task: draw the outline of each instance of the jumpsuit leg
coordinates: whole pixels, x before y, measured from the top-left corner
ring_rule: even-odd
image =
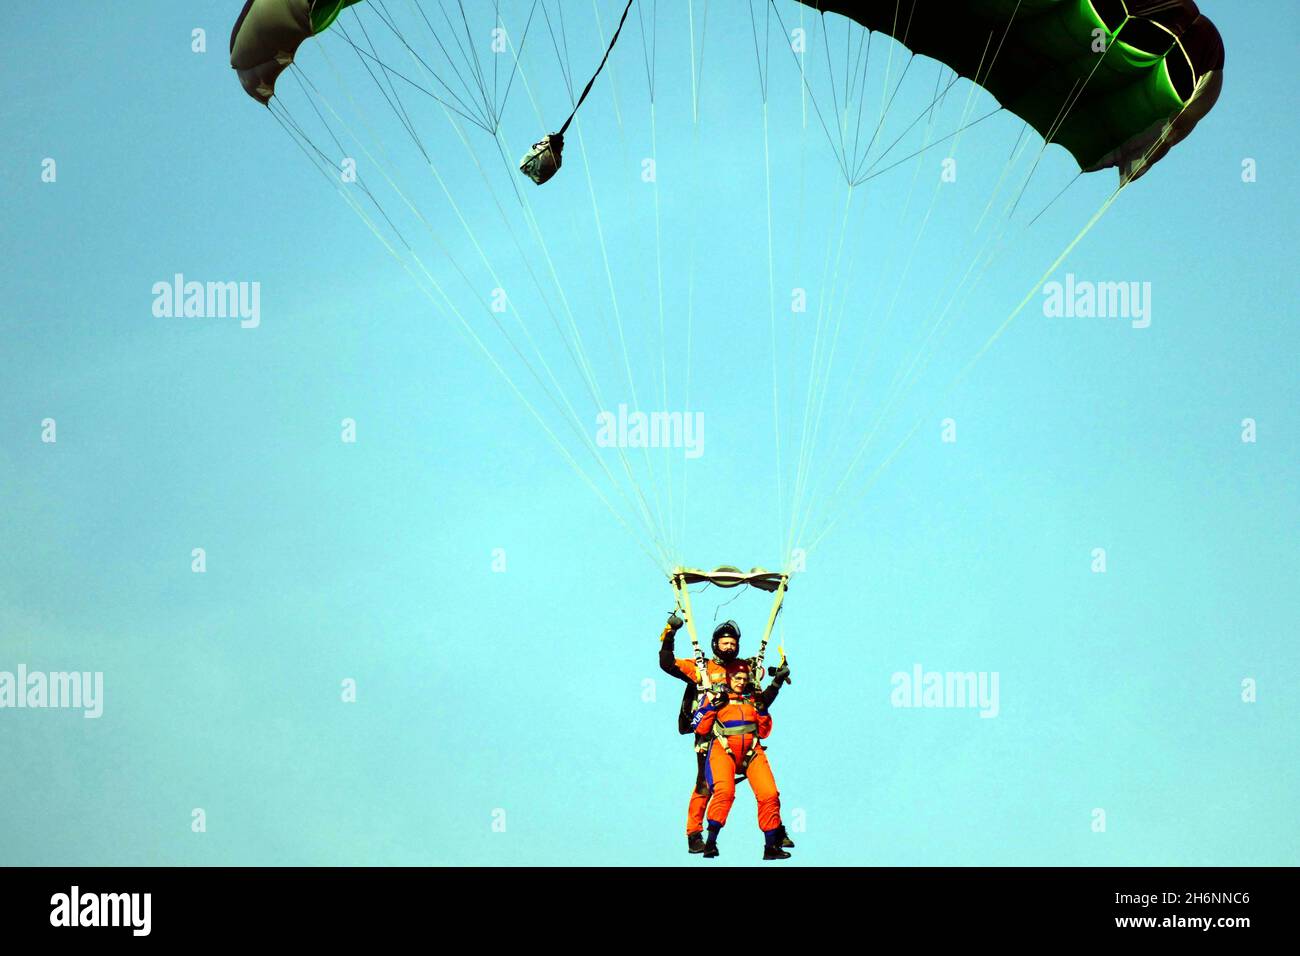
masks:
[[[703,832],[706,809],[709,801],[709,790],[705,778],[705,753],[696,752],[697,774],[695,784],[689,801],[686,831],[688,835]]]
[[[708,804],[708,820],[720,824],[725,824],[736,795],[735,780],[735,763],[729,748],[720,741],[715,739],[710,746],[706,768],[706,783],[710,786],[711,798]]]
[[[781,824],[779,793],[765,751],[760,749],[756,752],[747,769],[746,777],[756,798],[757,805],[758,825],[765,833],[777,829]]]

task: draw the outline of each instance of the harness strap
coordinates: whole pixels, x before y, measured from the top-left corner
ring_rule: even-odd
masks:
[[[724,738],[742,735],[748,733],[752,733],[756,735],[758,727],[756,723],[748,723],[736,725],[728,727],[722,727],[719,722],[715,720],[714,727],[714,731],[715,737]]]

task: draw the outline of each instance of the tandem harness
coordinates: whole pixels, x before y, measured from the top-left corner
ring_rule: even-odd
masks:
[[[748,767],[759,748],[758,723],[745,723],[727,727],[722,726],[721,721],[715,719],[713,727],[713,739],[723,742],[724,749],[727,745],[727,738],[748,733],[753,737],[751,745],[736,768],[736,782],[738,783],[745,778]],[[712,740],[707,743],[711,746]]]
[[[775,573],[756,568],[747,575],[735,567],[723,566],[712,572],[682,568],[676,569],[670,578],[676,597],[676,610],[683,618],[693,648],[697,671],[695,690],[694,712],[701,706],[706,695],[715,690],[708,679],[705,658],[698,641],[690,600],[689,583],[707,582],[723,587],[754,586],[774,594],[774,600],[760,642],[758,655],[751,660],[751,677],[755,687],[761,679],[766,648],[789,585],[789,573]],[[753,741],[737,768],[737,782],[745,777],[747,769],[759,747],[756,724],[749,724],[724,729],[715,721],[714,740],[752,731]],[[686,708],[692,692],[689,686],[683,698],[679,721],[679,731],[686,733]],[[696,751],[705,754],[712,741],[696,743]]]

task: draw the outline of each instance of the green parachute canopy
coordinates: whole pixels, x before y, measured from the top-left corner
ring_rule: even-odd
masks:
[[[1225,50],[1218,31],[1191,0],[847,0],[799,0],[820,12],[842,14],[870,30],[889,34],[913,52],[941,61],[960,75],[983,85],[1004,107],[1030,124],[1047,142],[1064,145],[1085,172],[1116,166],[1127,180],[1137,179],[1189,133],[1213,106],[1221,89]]]
[[[274,95],[276,79],[292,62],[300,45],[307,39],[328,29],[342,11],[361,0],[248,0],[232,30],[231,43],[231,64],[249,95],[266,105]]]
[[[1048,142],[1065,146],[1085,172],[1118,166],[1125,180],[1137,179],[1187,135],[1214,105],[1221,91],[1225,49],[1218,31],[1191,0],[943,0],[797,0],[819,12],[842,14],[872,31],[887,33],[914,53],[935,59],[987,89],[1008,110],[1022,118]],[[361,0],[248,0],[231,34],[231,62],[248,94],[266,105],[274,95],[276,81],[304,41],[328,28],[343,10]]]

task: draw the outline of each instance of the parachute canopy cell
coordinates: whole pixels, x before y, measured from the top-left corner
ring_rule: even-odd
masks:
[[[276,82],[281,73],[291,65],[299,47],[304,41],[328,28],[343,10],[361,0],[247,0],[232,32],[230,48],[232,67],[236,70],[246,93],[266,105],[274,95]]]
[[[1191,0],[943,0],[799,0],[820,12],[842,14],[872,31],[888,33],[914,53],[936,59],[987,89],[1002,105],[1032,126],[1047,142],[1065,146],[1085,172],[1116,166],[1127,181],[1138,178],[1187,135],[1215,104],[1221,90],[1225,51],[1219,32]]]

